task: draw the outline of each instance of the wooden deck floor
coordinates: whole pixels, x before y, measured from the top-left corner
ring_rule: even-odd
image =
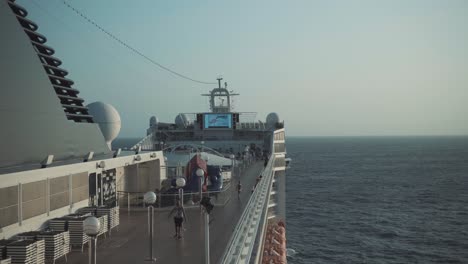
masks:
[[[183,239],[177,240],[172,237],[175,233],[173,219],[168,217],[168,211],[155,211],[154,232],[154,255],[157,259],[157,263],[188,263],[193,264],[204,263],[204,227],[203,216],[198,208],[191,208],[186,210],[188,220],[185,226],[186,230],[183,235]],[[147,212],[143,211],[133,211],[129,214],[121,209],[119,231],[112,231],[112,236],[98,239],[97,258],[97,263],[124,263],[128,264],[139,263],[144,263],[148,255]],[[216,206],[211,213],[212,221],[210,225],[210,263],[215,264],[219,262],[221,257],[235,227],[251,194],[251,189],[255,182],[256,177],[263,171],[263,162],[257,162],[245,170],[241,177],[243,188],[240,199],[237,197],[236,188],[231,188],[232,196],[230,200],[224,207]],[[68,257],[68,263],[72,264],[81,263],[88,263],[88,251],[86,247],[85,252],[72,252]],[[66,263],[63,258],[56,263]],[[233,184],[237,184],[236,178]]]

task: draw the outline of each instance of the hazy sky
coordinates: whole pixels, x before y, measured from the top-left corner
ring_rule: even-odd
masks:
[[[288,135],[391,135],[468,134],[468,1],[463,0],[339,1],[251,1],[188,0],[182,1],[75,0],[69,2],[102,26],[158,62],[196,79],[212,81],[221,74],[229,84],[229,88],[241,93],[235,103],[236,111],[257,111],[257,119],[263,120],[269,112],[276,111],[285,122]],[[18,2],[29,10],[29,18],[38,23],[40,33],[44,34],[74,81],[86,102],[102,101],[115,105],[122,118],[121,137],[144,136],[151,115],[155,115],[162,121],[171,122],[178,112],[208,111],[207,99],[198,95],[215,87],[190,82],[163,71],[135,55],[83,20],[57,0],[24,0]]]

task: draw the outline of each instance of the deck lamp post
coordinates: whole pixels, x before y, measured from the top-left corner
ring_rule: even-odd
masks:
[[[229,156],[231,160],[231,171],[232,175],[230,176],[234,177],[234,173],[235,175],[234,170],[235,160],[235,156],[236,155],[232,154]]]
[[[201,152],[205,151],[204,150],[204,146],[205,142],[203,141],[201,141]]]
[[[204,218],[205,244],[205,264],[210,264],[210,248],[209,227],[209,216],[214,206],[211,202],[211,198],[207,196],[205,196],[201,201],[201,205],[203,206],[205,214]]]
[[[155,262],[156,260],[157,259],[153,257],[153,227],[154,213],[154,209],[153,204],[157,201],[157,197],[155,193],[151,191],[148,191],[144,196],[144,202],[148,205],[148,227],[149,247],[149,256],[146,260],[146,261]]]
[[[185,186],[186,182],[184,178],[182,177],[176,179],[176,185],[178,189],[179,195],[179,199],[181,203],[182,207],[184,203],[184,192],[183,187]]]
[[[203,185],[204,177],[203,177],[205,173],[203,169],[199,168],[196,170],[196,174],[200,179],[200,201],[201,203],[202,195],[202,189]]]
[[[249,150],[250,150],[248,146],[246,146],[244,150],[245,154],[244,162],[245,160],[247,164],[245,165],[250,165],[250,154]]]
[[[83,223],[83,229],[84,233],[90,237],[89,256],[89,264],[96,264],[96,246],[97,236],[101,228],[100,222],[96,217],[92,216],[87,218],[86,218]]]

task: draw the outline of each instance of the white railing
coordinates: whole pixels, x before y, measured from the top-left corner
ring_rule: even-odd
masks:
[[[134,210],[137,208],[146,208],[144,201],[144,196],[146,192],[135,192],[117,191],[117,200],[120,207],[129,211]],[[216,206],[225,206],[229,201],[233,193],[232,183],[227,183],[222,190],[216,191],[209,191],[203,192],[203,196],[207,196],[212,198],[211,201]],[[157,197],[157,200],[154,206],[155,209],[168,210],[173,208],[180,197],[180,193],[156,193]],[[199,199],[199,192],[191,193],[183,193],[183,201],[184,207],[189,208],[194,207],[192,208],[199,207],[198,201]]]
[[[267,200],[272,184],[272,180],[274,176],[273,165],[274,167],[274,155],[271,155],[270,159],[262,174],[263,175],[262,179],[255,189],[248,202],[245,209],[234,230],[220,263],[224,264],[245,263],[249,263],[254,249],[256,239],[263,227],[267,218],[261,217],[268,211]]]
[[[136,150],[140,145],[142,150],[154,150],[153,141],[153,137],[154,133],[155,132],[151,133],[145,137],[136,144],[129,149],[132,150]]]

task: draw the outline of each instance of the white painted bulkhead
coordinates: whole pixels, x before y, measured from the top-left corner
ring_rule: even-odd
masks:
[[[166,179],[165,161],[161,151],[136,154],[130,153],[123,153],[120,157],[85,162],[5,174],[0,175],[0,239],[10,237],[22,232],[40,229],[50,219],[72,213],[81,207],[90,206],[88,177],[92,174],[99,174],[112,169],[116,170],[116,191],[135,191],[144,192],[160,188],[161,181]]]

